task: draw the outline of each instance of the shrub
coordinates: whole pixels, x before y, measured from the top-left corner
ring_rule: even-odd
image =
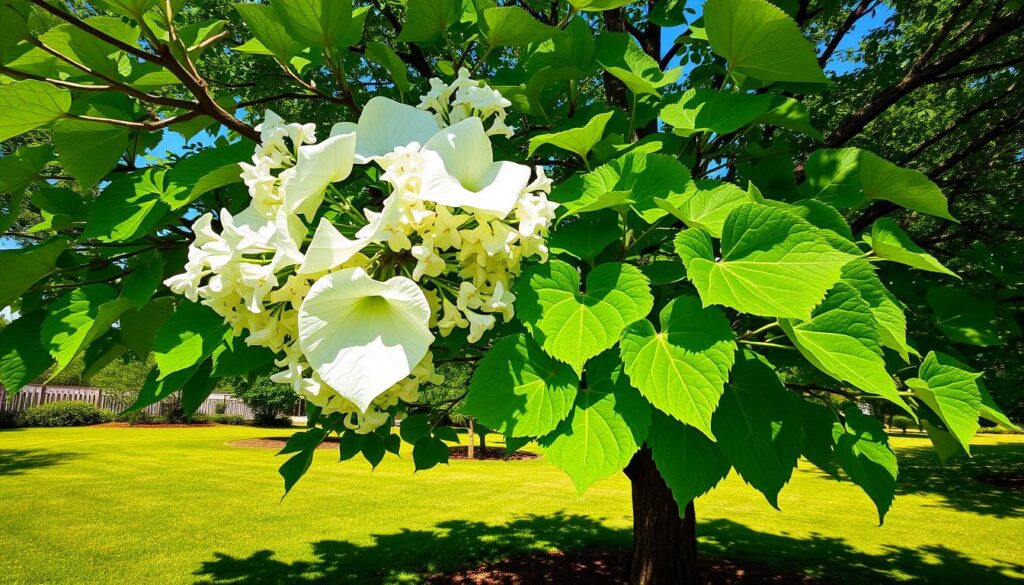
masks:
[[[9,412],[0,413],[0,429],[9,428],[13,428],[18,426],[17,421],[18,417],[17,414]]]
[[[218,415],[222,415],[226,414],[227,406],[227,400],[223,400],[215,404],[214,409],[214,413]]]
[[[57,401],[28,408],[18,418],[18,425],[29,427],[50,427],[81,426],[97,424],[113,420],[114,416],[112,412],[101,409],[92,403],[81,401]]]
[[[210,422],[228,425],[243,425],[247,423],[244,417],[240,415],[221,414],[213,414],[208,417]]]
[[[211,421],[210,415],[199,413],[193,415],[188,421],[191,424],[209,424]]]
[[[917,423],[909,417],[900,415],[897,415],[892,417],[890,426],[894,428],[898,428],[905,434],[908,428],[918,427]]]
[[[261,377],[250,383],[246,381],[239,381],[234,388],[234,394],[246,404],[254,412],[254,424],[258,426],[290,426],[290,420],[281,418],[281,415],[291,411],[295,406],[297,399],[295,392],[288,385],[276,384],[265,377]]]

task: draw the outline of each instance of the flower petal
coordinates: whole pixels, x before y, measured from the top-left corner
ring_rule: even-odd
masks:
[[[357,126],[347,122],[336,124],[331,131],[332,136],[336,134],[356,131],[358,137],[356,145],[355,160],[358,164],[364,164],[390,152],[399,146],[404,146],[412,142],[422,144],[432,137],[438,130],[439,126],[432,114],[409,105],[403,104],[381,96],[377,96],[369,100],[363,109]]]
[[[369,241],[364,238],[350,239],[341,234],[330,221],[322,217],[305,254],[305,258],[297,272],[299,274],[309,274],[332,269],[346,262],[365,247]]]
[[[329,184],[346,179],[351,173],[356,142],[356,135],[351,133],[332,136],[317,144],[299,146],[294,176],[288,179],[283,186],[284,194],[284,206],[288,212],[305,215],[307,219],[311,219],[322,201],[324,192]]]
[[[326,383],[365,412],[372,401],[410,373],[426,354],[434,337],[428,330],[430,308],[423,292],[411,279],[396,276],[385,282],[373,280],[362,268],[349,268],[325,276],[314,283],[299,309],[299,344],[310,364]]]

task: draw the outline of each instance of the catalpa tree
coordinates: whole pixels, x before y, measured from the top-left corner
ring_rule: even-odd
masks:
[[[2,0],[0,105],[5,234],[22,246],[2,252],[1,302],[18,316],[0,335],[0,380],[9,390],[52,377],[82,357],[86,378],[118,359],[154,360],[133,410],[179,392],[184,409],[193,413],[222,377],[267,375],[290,386],[309,405],[309,428],[290,439],[280,471],[288,491],[310,466],[316,446],[332,433],[340,436],[341,459],[363,456],[373,466],[408,442],[417,471],[445,463],[455,430],[440,423],[455,405],[517,446],[533,441],[581,490],[623,470],[632,482],[635,529],[634,583],[698,583],[693,502],[733,470],[775,507],[800,458],[863,488],[883,519],[893,501],[899,469],[880,420],[869,413],[884,404],[922,422],[942,459],[967,451],[981,420],[1012,427],[987,391],[980,372],[938,342],[909,337],[901,285],[922,270],[944,278],[936,311],[958,302],[958,276],[913,240],[906,229],[922,222],[957,222],[941,189],[928,175],[845,143],[885,108],[854,111],[823,139],[803,102],[830,87],[822,66],[871,2],[849,11],[839,3],[708,0],[698,15],[677,1],[576,0],[498,5],[493,1],[413,0],[358,5],[336,0],[229,4],[172,0],[98,0],[93,3]],[[948,50],[943,46],[961,13],[943,23],[902,92],[929,84],[1014,32],[1024,23],[1022,8],[998,6],[975,39]],[[455,360],[475,365],[468,391],[429,414],[414,414],[422,385],[441,382],[434,365]],[[154,149],[164,131],[190,138],[205,129],[215,137],[206,147],[163,158]],[[821,56],[800,27],[840,21]],[[661,48],[662,29],[688,25],[670,48]],[[939,332],[969,330],[962,318]],[[897,267],[885,284],[877,269]]]

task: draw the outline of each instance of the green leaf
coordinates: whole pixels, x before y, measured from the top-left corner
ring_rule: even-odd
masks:
[[[800,405],[800,415],[803,432],[803,442],[801,453],[807,460],[836,479],[839,479],[839,467],[834,448],[833,428],[837,423],[836,416],[832,409],[823,404],[802,399]]]
[[[143,383],[136,401],[124,412],[136,412],[148,406],[159,402],[171,394],[181,389],[197,372],[202,364],[196,364],[190,368],[176,372],[162,379],[158,379],[158,368],[151,369]]]
[[[703,17],[707,37],[713,51],[727,60],[730,71],[768,82],[784,81],[789,82],[826,83],[827,79],[819,66],[813,45],[805,39],[796,23],[781,10],[765,0],[708,0],[704,6]]]
[[[76,178],[83,189],[88,189],[115,167],[128,146],[129,133],[127,127],[79,120],[60,120],[54,126],[52,140],[60,165],[71,175]]]
[[[69,111],[71,104],[71,95],[69,91],[41,81],[25,80],[12,83],[0,85],[0,141],[4,141],[62,118]]]
[[[982,397],[977,381],[982,375],[972,371],[964,364],[945,354],[932,351],[927,354],[919,367],[918,378],[912,378],[905,381],[906,385],[911,388],[915,396],[935,412],[946,427],[953,435],[966,452],[970,453],[970,442],[980,426],[978,421],[982,408]]]
[[[24,145],[13,153],[0,157],[0,193],[12,192],[39,178],[39,173],[54,156],[51,148],[48,144]],[[5,226],[3,231],[7,231]]]
[[[42,343],[41,330],[46,314],[44,310],[37,310],[17,318],[0,331],[0,382],[7,394],[11,396],[40,376],[49,368],[53,361],[49,353]]]
[[[888,438],[879,419],[864,414],[855,406],[849,406],[845,412],[845,424],[836,423],[833,432],[836,456],[843,469],[853,482],[862,488],[877,506],[880,526],[894,499],[898,472],[897,460],[888,443]]]
[[[155,361],[160,373],[158,380],[162,380],[172,373],[190,368],[200,363],[210,356],[220,343],[229,328],[224,322],[223,318],[205,305],[182,300],[178,304],[174,312],[163,324],[156,334],[153,345]]]
[[[481,423],[498,431],[516,437],[541,436],[553,431],[571,410],[578,391],[579,379],[572,370],[549,357],[526,335],[518,334],[506,337],[495,343],[475,369],[463,410],[466,414],[476,417]]]
[[[245,376],[271,363],[275,357],[272,351],[264,347],[248,345],[243,338],[228,336],[225,340],[211,355],[212,369],[210,375],[217,378],[224,377]]]
[[[169,181],[178,188],[166,191],[162,199],[173,211],[182,208],[210,190],[236,183],[242,183],[241,170],[238,163],[247,161],[251,158],[254,144],[250,141],[244,139],[229,145],[221,144],[201,151],[178,162],[168,175]]]
[[[484,9],[482,13],[481,30],[490,47],[515,46],[522,46],[547,40],[557,33],[556,29],[538,21],[525,10],[517,6],[504,6]]]
[[[292,36],[278,17],[273,7],[265,4],[259,4],[237,3],[234,7],[246,24],[248,28],[263,47],[283,63],[287,63],[305,48]]]
[[[909,354],[919,355],[917,351],[907,343],[906,334],[907,323],[902,304],[896,298],[883,284],[876,274],[874,266],[865,259],[857,259],[842,268],[842,281],[856,289],[859,294],[869,307],[874,320],[881,344],[899,353],[904,361],[909,361]]]
[[[817,198],[838,208],[858,207],[872,200],[886,200],[911,210],[955,221],[948,209],[947,201],[941,190],[924,174],[915,170],[902,168],[870,152],[855,148],[833,150],[818,150],[811,154],[805,166],[806,183],[800,186],[808,196]]]
[[[813,311],[812,318],[804,323],[786,319],[780,320],[780,326],[800,353],[817,368],[835,379],[849,383],[866,392],[882,396],[905,410],[913,416],[913,412],[904,400],[898,395],[895,382],[886,370],[882,354],[878,332],[870,308],[856,290],[848,284],[840,282],[833,288],[820,306]]]
[[[936,259],[914,243],[909,236],[890,218],[880,218],[873,224],[870,236],[865,235],[864,239],[870,244],[876,256],[880,258],[897,262],[923,270],[947,274],[960,278],[955,273],[945,267]]]
[[[63,253],[68,244],[67,240],[60,238],[48,240],[36,245],[18,249],[0,250],[0,266],[3,266],[4,278],[0,280],[0,308],[8,306],[15,301],[34,284],[51,273],[56,267],[57,258]]]
[[[984,384],[980,376],[976,381],[981,397],[982,408],[980,414],[981,417],[1011,430],[1020,430],[1007,416],[996,403]]]
[[[696,190],[693,195],[676,205],[664,200],[658,200],[659,206],[684,222],[689,227],[702,228],[716,238],[721,238],[724,225],[727,218],[732,211],[742,204],[753,201],[749,193],[730,183],[719,184],[713,181],[698,181]]]
[[[575,219],[575,221],[560,223],[550,237],[548,244],[553,253],[567,253],[584,260],[595,258],[610,244],[619,239],[621,232],[618,215],[610,211],[590,214]]]
[[[450,452],[448,445],[442,440],[436,437],[428,436],[420,439],[416,442],[413,448],[413,458],[415,471],[426,470],[434,467],[439,464],[447,464]]]
[[[694,186],[689,171],[675,156],[630,152],[584,175],[582,181],[582,192],[584,197],[615,193],[623,193],[628,200],[619,204],[628,204],[645,222],[652,223],[668,214],[659,206],[658,199],[677,204],[681,203],[692,193]],[[565,205],[569,209],[579,203],[572,202]]]
[[[570,4],[577,10],[582,11],[597,12],[617,9],[637,1],[638,0],[570,0]]]
[[[458,23],[462,10],[463,2],[459,0],[408,0],[405,19],[402,30],[397,40],[402,41],[431,42],[449,28]]]
[[[719,309],[713,307],[703,308],[697,296],[682,296],[668,303],[660,313],[661,332],[657,332],[652,324],[645,319],[633,323],[622,334],[621,353],[626,372],[634,386],[658,409],[699,430],[713,440],[712,415],[717,406],[735,359],[736,342],[729,321]]]
[[[705,305],[722,304],[753,315],[808,319],[811,311],[839,279],[842,267],[856,257],[832,246],[821,230],[781,209],[752,203],[738,205],[729,215],[723,227],[721,243],[721,260],[716,261],[710,237],[705,231],[693,228],[680,232],[675,241],[675,249],[686,265],[688,276],[698,291]]]
[[[280,466],[278,471],[284,481],[285,496],[310,467],[317,447],[323,442],[327,435],[327,431],[319,427],[314,427],[307,430],[293,434],[286,445],[278,455],[296,453]]]
[[[164,265],[162,258],[158,256],[153,256],[146,254],[140,261],[136,262],[131,273],[122,280],[121,296],[129,299],[136,308],[147,304],[162,282]]]
[[[174,310],[174,303],[172,297],[161,297],[152,300],[141,308],[127,311],[120,317],[120,325],[122,341],[141,360],[146,360],[152,348],[156,333]]]
[[[608,122],[612,117],[614,112],[609,111],[592,117],[584,126],[553,133],[540,134],[533,137],[529,140],[529,149],[528,156],[532,156],[533,152],[541,145],[548,144],[575,153],[586,163],[588,154],[594,146],[601,140]]]
[[[98,0],[102,7],[112,12],[131,17],[137,21],[142,21],[145,13],[157,6],[161,4],[158,0]]]
[[[216,385],[217,380],[211,377],[211,363],[208,361],[202,363],[195,373],[181,388],[181,405],[186,416],[191,417],[202,405],[209,396]]]
[[[582,76],[592,68],[594,60],[595,42],[593,31],[582,16],[578,16],[571,19],[568,24],[561,33],[539,44],[535,50],[527,59],[526,66],[529,71],[539,71],[546,68],[559,69],[575,68]]]
[[[654,306],[648,280],[637,268],[626,264],[614,263],[601,264],[587,275],[585,292],[580,292],[580,276],[575,267],[558,259],[530,268],[518,279],[516,287],[518,315],[532,335],[548,354],[571,365],[577,372],[581,372],[586,361],[614,345],[627,325],[645,316]]]
[[[86,203],[80,194],[66,188],[47,186],[41,186],[32,194],[31,203],[39,209],[44,221],[32,227],[31,231],[35,232],[45,229],[61,229],[84,219],[86,211]]]
[[[52,303],[49,308],[49,314],[42,326],[42,340],[57,363],[51,378],[68,366],[90,343],[106,332],[132,304],[126,299],[117,297],[117,293],[112,287],[101,284],[88,284],[72,290]]]
[[[407,417],[401,421],[400,430],[400,436],[402,440],[412,445],[421,439],[430,435],[431,425],[429,418],[426,414],[414,414]]]
[[[769,109],[755,118],[755,123],[768,124],[801,132],[818,140],[822,139],[821,133],[811,125],[810,114],[806,107],[796,99],[776,94],[772,99]]]
[[[781,206],[818,228],[832,231],[848,241],[853,239],[851,228],[844,217],[833,207],[824,202],[813,199],[803,199],[790,204],[785,204],[769,201],[769,203]],[[860,249],[856,249],[858,254]]]
[[[353,8],[351,0],[270,0],[278,20],[284,24],[285,28],[306,45],[330,49],[334,47],[344,46],[341,42],[352,22],[352,12]]]
[[[60,53],[109,78],[119,79],[128,76],[132,70],[132,63],[125,52],[68,22],[51,28],[38,37],[41,42]],[[135,46],[139,36],[139,29],[131,24],[121,19],[108,16],[96,16],[84,19],[84,23],[124,43]]]
[[[682,68],[676,67],[663,72],[656,60],[647,54],[630,34],[626,33],[605,31],[597,38],[595,57],[604,70],[620,80],[636,95],[650,94],[660,96],[658,89],[676,81],[682,73]]]
[[[402,95],[410,91],[412,85],[408,78],[408,68],[404,61],[398,56],[392,48],[382,43],[374,41],[366,42],[364,53],[365,57],[381,66],[391,75],[396,87]]]
[[[773,507],[778,508],[778,494],[791,477],[803,447],[803,434],[800,415],[800,397],[786,390],[773,369],[754,355],[745,353],[733,370],[732,381],[721,398],[721,402],[714,416],[712,427],[720,448],[743,479],[763,494]]]
[[[709,133],[725,134],[733,132],[751,123],[760,115],[767,111],[772,101],[772,96],[765,94],[754,94],[727,92],[721,92],[705,88],[697,88],[685,91],[677,103],[670,104],[662,109],[659,116],[664,122],[670,125],[677,134],[688,136],[698,133]]]
[[[681,511],[695,498],[708,492],[727,476],[731,465],[718,445],[692,427],[681,423],[658,411],[654,411],[649,435],[647,441],[657,468],[671,491],[678,506]]]
[[[587,372],[588,388],[580,390],[570,415],[550,434],[538,440],[546,458],[569,475],[580,494],[596,481],[621,471],[629,462],[646,436],[650,422],[650,407],[626,379],[615,352],[606,352],[593,361]]]
[[[150,169],[143,172],[126,174],[115,179],[106,186],[90,207],[86,230],[82,237],[97,239],[104,242],[128,242],[136,239],[156,226],[168,212],[169,208],[161,199],[169,196],[164,184],[162,171]]]
[[[927,295],[928,304],[933,310],[936,323],[941,331],[953,342],[978,346],[1000,345],[1004,343],[996,326],[998,318],[995,308],[995,303],[990,295],[977,296],[966,290],[958,288],[943,287],[929,289]]]

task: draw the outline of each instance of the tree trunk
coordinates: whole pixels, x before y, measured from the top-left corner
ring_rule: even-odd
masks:
[[[467,445],[467,459],[474,459],[474,449],[475,445],[474,432],[474,417],[468,418]]]
[[[649,449],[645,445],[633,458],[624,471],[631,481],[634,522],[634,538],[631,577],[631,585],[699,585],[701,581],[697,561],[695,514],[692,500],[687,506],[682,516],[670,490],[656,468]]]

